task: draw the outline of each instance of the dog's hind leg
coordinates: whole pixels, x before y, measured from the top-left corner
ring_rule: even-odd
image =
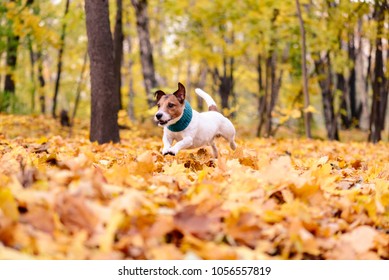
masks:
[[[234,150],[236,150],[237,146],[235,140],[235,136],[233,136],[232,139],[229,140],[231,149]]]
[[[227,141],[228,141],[232,150],[235,150],[237,146],[235,140],[235,133],[236,133],[234,128],[230,129],[224,129],[220,135],[222,137]]]
[[[218,158],[218,151],[215,143],[214,142],[213,140],[211,143],[212,151],[214,158]]]

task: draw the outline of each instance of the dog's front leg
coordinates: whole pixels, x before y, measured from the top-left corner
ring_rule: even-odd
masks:
[[[162,140],[163,140],[163,144],[164,146],[162,150],[162,154],[164,155],[168,154],[172,144],[173,140],[173,139],[164,133]]]
[[[183,149],[190,148],[193,144],[193,138],[189,136],[187,136],[182,139],[182,140],[178,142],[172,147],[168,150],[168,154],[176,155],[181,149]]]

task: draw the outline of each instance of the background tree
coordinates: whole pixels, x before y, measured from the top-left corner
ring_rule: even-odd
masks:
[[[302,16],[299,0],[296,0],[297,15],[298,15],[299,20],[301,37],[302,59],[303,86],[304,104],[304,121],[306,137],[308,138],[312,138],[311,129],[311,112],[307,109],[310,105],[310,99],[308,87],[307,64],[306,59],[307,55],[306,44],[306,35],[304,23]]]
[[[7,37],[6,60],[6,69],[7,69],[5,77],[3,96],[1,99],[0,107],[0,111],[6,111],[9,107],[13,101],[12,101],[15,97],[15,77],[14,77],[17,60],[17,54],[20,36],[14,33],[14,23],[12,19],[7,22],[7,29],[8,33]],[[20,1],[10,0],[11,4],[20,6]]]
[[[88,39],[88,51],[90,59],[91,93],[91,116],[90,141],[96,141],[100,144],[110,142],[120,142],[117,118],[118,106],[115,89],[114,63],[113,56],[113,42],[110,27],[109,19],[108,0],[98,2],[91,0],[85,0],[86,24]]]
[[[149,19],[147,10],[148,4],[147,0],[131,0],[135,10],[136,18],[136,23],[138,35],[140,55],[141,60],[144,83],[145,90],[146,92],[147,102],[150,108],[154,106],[155,102],[154,101],[153,91],[157,86],[157,82],[155,74],[154,62],[153,55],[153,49],[150,40],[149,23]]]
[[[66,0],[62,26],[61,35],[59,45],[57,64],[57,71],[56,76],[54,93],[52,103],[52,115],[55,119],[56,116],[57,100],[59,92],[61,76],[62,72],[63,57],[63,53],[65,48],[65,44],[66,30],[67,25],[66,21],[66,17],[68,14],[69,10],[70,0]]]
[[[384,73],[383,47],[382,38],[384,28],[384,24],[385,16],[384,11],[389,8],[387,1],[382,1],[376,0],[374,8],[374,14],[373,16],[377,23],[376,41],[375,62],[374,70],[373,89],[373,96],[371,108],[370,122],[369,141],[376,143],[381,140],[381,134],[385,126],[385,121],[388,99],[388,89],[387,80]]]
[[[116,0],[116,18],[115,23],[113,40],[114,50],[114,62],[115,74],[116,86],[115,90],[118,99],[119,109],[123,108],[121,94],[122,79],[121,78],[121,72],[123,52],[123,42],[124,38],[123,31],[123,22],[122,18],[123,10],[123,5],[122,0]]]

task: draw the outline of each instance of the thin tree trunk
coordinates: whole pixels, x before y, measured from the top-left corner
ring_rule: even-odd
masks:
[[[128,115],[131,121],[135,121],[136,120],[135,116],[134,103],[135,92],[134,87],[134,82],[132,73],[132,69],[134,64],[134,62],[132,58],[132,42],[131,37],[129,34],[127,37],[128,49],[129,57],[130,57],[128,65],[129,85],[128,99],[129,99],[127,106],[127,109]]]
[[[70,0],[66,0],[64,16],[64,18],[63,16],[64,22],[62,26],[60,41],[60,45],[58,53],[57,70],[57,74],[55,83],[55,87],[54,94],[52,102],[52,117],[56,119],[56,115],[57,101],[60,85],[60,81],[62,70],[62,59],[65,46],[66,26],[67,26],[66,21],[66,17],[68,13],[69,9]]]
[[[258,128],[257,131],[257,136],[260,137],[262,133],[262,129],[267,120],[267,115],[266,113],[268,109],[269,103],[268,99],[270,94],[269,94],[271,83],[271,62],[273,55],[273,50],[271,49],[266,60],[265,67],[265,78],[264,95],[260,97],[259,111],[260,111]]]
[[[218,90],[221,100],[221,105],[222,109],[228,109],[230,108],[229,103],[229,98],[232,94],[232,88],[233,80],[232,82],[233,77],[232,72],[233,74],[233,69],[228,70],[229,66],[228,59],[230,59],[225,56],[223,58],[223,66],[222,70],[223,72],[221,76],[217,68],[215,68],[215,74],[219,81],[219,90]],[[230,62],[230,67],[232,67],[232,65]]]
[[[381,134],[384,128],[388,95],[388,93],[386,90],[386,78],[384,74],[383,48],[382,39],[384,24],[385,15],[384,14],[384,4],[377,1],[375,3],[374,18],[377,22],[377,35],[376,40],[375,63],[374,71],[373,90],[373,96],[370,119],[370,130],[368,138],[370,142],[376,143],[381,140]]]
[[[262,58],[260,54],[257,55],[257,60],[258,88],[259,95],[258,104],[258,112],[259,122],[256,134],[258,138],[259,136],[260,138],[263,121],[262,120],[264,116],[265,100],[265,95],[263,83],[262,64]]]
[[[315,61],[315,70],[319,78],[319,85],[321,89],[322,96],[323,112],[327,134],[328,140],[339,140],[338,126],[337,119],[334,108],[334,96],[332,80],[332,73],[330,55],[329,50],[324,59],[320,58],[319,60]]]
[[[356,62],[356,54],[354,40],[354,36],[352,33],[349,37],[348,44],[348,54],[349,58],[352,62],[352,65],[350,71],[350,75],[348,81],[348,93],[350,102],[351,124],[351,125],[355,125],[358,129],[359,128],[359,124],[358,122],[359,118],[357,106],[356,87],[356,72],[355,68]]]
[[[85,0],[86,21],[86,25],[88,40],[88,52],[90,60],[91,90],[91,114],[90,141],[96,141],[100,144],[111,142],[120,142],[119,129],[117,121],[118,106],[116,100],[114,69],[113,56],[113,43],[109,20],[108,0],[101,0],[97,2],[93,0]]]
[[[29,52],[30,56],[31,68],[30,76],[32,84],[31,93],[31,106],[30,110],[32,114],[33,113],[35,109],[35,95],[36,87],[35,70],[36,56],[33,50],[33,48],[31,38],[32,37],[28,36],[28,44]]]
[[[115,75],[116,85],[115,89],[117,96],[118,100],[119,110],[123,108],[122,100],[121,95],[121,83],[122,85],[121,76],[121,70],[123,54],[123,30],[122,15],[123,11],[122,4],[122,0],[116,0],[117,7],[116,14],[116,20],[114,32],[114,37],[113,41],[114,45],[114,59]]]
[[[6,56],[6,73],[4,85],[4,89],[2,101],[0,104],[0,112],[10,109],[10,105],[14,106],[15,92],[15,87],[16,89],[14,78],[17,60],[17,56],[19,41],[19,36],[14,34],[13,29],[13,24],[10,20],[9,29],[9,34],[7,39]],[[11,0],[11,2],[15,2],[15,0]]]
[[[38,70],[39,90],[39,99],[41,115],[46,113],[46,105],[44,88],[45,86],[45,80],[43,74],[43,62],[42,51],[40,46],[38,46],[37,57]]]
[[[84,55],[82,67],[80,73],[76,91],[76,97],[73,111],[71,121],[71,125],[73,126],[77,111],[81,95],[82,86],[84,79],[84,75],[86,68],[88,57],[88,51],[86,51]]]
[[[155,76],[154,59],[153,61],[152,46],[150,41],[149,26],[149,18],[147,12],[147,0],[131,0],[132,3],[135,9],[137,28],[138,35],[141,60],[142,69],[144,80],[145,91],[146,91],[147,102],[150,108],[155,105],[154,96],[152,91],[158,86],[157,81]]]
[[[356,81],[357,95],[360,96],[360,108],[359,125],[362,130],[368,130],[369,124],[369,118],[368,99],[369,99],[367,90],[365,87],[365,81],[368,82],[368,77],[364,73],[364,54],[363,50],[365,45],[362,40],[362,19],[360,19],[358,23],[358,29],[357,33],[359,37],[358,38],[358,45],[356,57],[356,67],[355,65],[356,73]]]
[[[297,13],[298,15],[300,26],[302,54],[302,63],[303,83],[304,105],[305,109],[309,108],[310,103],[310,99],[308,89],[308,81],[307,70],[306,55],[307,57],[306,50],[306,46],[305,29],[304,24],[301,13],[299,0],[296,0]],[[308,138],[312,138],[311,131],[311,113],[305,110],[304,111],[304,120],[306,137]]]
[[[270,92],[269,99],[266,112],[266,125],[265,129],[266,135],[265,133],[266,138],[271,136],[272,126],[272,112],[274,108],[276,100],[277,90],[276,78],[277,58],[277,53],[273,50],[270,62]]]
[[[348,130],[351,126],[351,115],[349,107],[350,102],[347,87],[346,80],[343,74],[344,73],[338,73],[336,74],[337,80],[337,90],[341,92],[342,93],[341,97],[340,108],[340,112],[342,127]]]
[[[260,137],[261,135],[263,126],[265,125],[266,131],[271,130],[271,109],[270,107],[272,90],[274,90],[272,82],[272,72],[275,76],[275,53],[276,45],[277,41],[273,35],[276,31],[276,27],[275,22],[279,14],[279,9],[274,9],[272,18],[270,24],[271,35],[270,42],[270,49],[267,55],[265,62],[265,76],[264,95],[260,96],[259,105],[259,122],[257,130],[257,136]],[[269,133],[265,133],[266,138],[270,136]],[[273,81],[275,81],[275,77],[273,77]],[[260,67],[260,63],[259,65],[256,67]]]

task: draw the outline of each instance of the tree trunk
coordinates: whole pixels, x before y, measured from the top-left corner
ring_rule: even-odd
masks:
[[[45,80],[43,74],[43,60],[41,47],[38,47],[37,56],[38,71],[39,89],[39,94],[40,110],[42,114],[45,114],[46,112],[46,105],[44,88],[45,86]]]
[[[129,84],[128,100],[129,99],[127,106],[127,109],[128,115],[131,121],[135,121],[136,120],[135,116],[134,103],[135,92],[134,87],[134,83],[133,79],[132,70],[134,63],[133,59],[132,58],[132,42],[131,37],[129,34],[127,38],[128,47],[128,51],[130,59],[129,60],[128,66]]]
[[[359,118],[359,125],[362,130],[368,130],[369,124],[369,115],[368,102],[369,98],[367,89],[365,87],[365,80],[367,84],[369,78],[364,72],[364,54],[363,49],[366,47],[362,39],[362,19],[360,19],[358,23],[358,32],[357,30],[358,38],[358,46],[356,56],[356,63],[355,67],[356,71],[356,81],[357,95],[360,96],[360,106],[361,110]]]
[[[36,59],[36,55],[34,52],[32,44],[31,36],[28,36],[28,46],[30,57],[31,67],[30,76],[32,84],[31,91],[31,113],[34,113],[35,107],[35,98],[36,86],[35,69]]]
[[[261,132],[265,115],[265,107],[266,103],[265,94],[265,89],[263,83],[262,58],[260,54],[258,54],[257,57],[257,64],[258,84],[259,97],[258,102],[258,113],[259,121],[257,129],[257,134],[256,132],[257,137],[261,137]]]
[[[88,40],[88,52],[90,60],[91,90],[91,114],[90,141],[96,141],[100,144],[111,142],[120,142],[119,130],[117,121],[118,105],[116,101],[114,68],[113,53],[113,42],[110,28],[109,17],[108,0],[102,0],[98,2],[91,0],[85,0],[86,21],[86,25]]]
[[[320,58],[319,60],[315,61],[315,70],[319,78],[319,87],[320,85],[322,95],[323,111],[328,140],[339,140],[338,126],[337,119],[335,114],[334,105],[334,96],[332,80],[333,73],[332,75],[331,65],[330,54],[328,51],[324,59]]]
[[[346,81],[344,76],[343,73],[338,73],[336,74],[337,80],[337,90],[341,92],[342,93],[341,97],[340,108],[340,112],[342,127],[348,130],[351,126],[351,115],[349,107],[349,102],[350,104],[347,88]]]
[[[145,90],[146,92],[147,102],[150,108],[155,105],[154,96],[152,91],[158,86],[156,81],[154,63],[151,44],[150,40],[149,27],[149,20],[147,12],[147,0],[131,0],[132,3],[135,9],[137,28],[138,35],[141,60],[142,70],[144,81]]]
[[[296,0],[297,13],[298,15],[300,26],[301,39],[302,55],[302,63],[303,83],[304,105],[305,109],[307,109],[310,104],[310,99],[308,89],[307,63],[306,62],[306,46],[305,29],[304,24],[301,13],[299,0]],[[311,119],[312,117],[310,112],[304,111],[304,121],[306,137],[308,138],[312,138],[311,131]]]
[[[55,83],[55,87],[53,99],[52,103],[52,118],[56,118],[57,99],[59,91],[61,74],[62,72],[62,59],[65,46],[66,26],[67,26],[66,21],[66,17],[68,13],[69,9],[70,0],[66,0],[65,8],[64,17],[63,16],[64,22],[62,28],[60,40],[60,45],[58,53],[57,70],[57,75]]]
[[[276,42],[274,35],[271,35],[270,43],[270,49],[267,55],[265,62],[265,77],[264,94],[260,96],[258,107],[259,115],[259,122],[257,130],[257,136],[260,138],[264,124],[266,128],[266,137],[269,137],[272,128],[271,117],[271,112],[272,108],[270,108],[272,101],[271,95],[273,90],[273,95],[276,87],[273,87],[273,81],[275,81],[276,61],[276,56],[275,52],[277,40]],[[276,30],[275,22],[279,14],[279,10],[274,8],[272,18],[270,24],[271,34],[274,34]],[[260,59],[258,56],[257,69],[258,73],[262,72]]]
[[[357,107],[356,86],[356,72],[355,68],[356,64],[356,53],[354,41],[354,36],[352,33],[349,37],[348,46],[348,56],[351,61],[352,61],[352,65],[350,70],[350,74],[348,82],[348,93],[350,102],[351,124],[351,125],[355,125],[358,129],[359,127],[359,115]]]
[[[270,137],[271,136],[272,126],[273,125],[272,120],[272,112],[274,108],[277,96],[277,82],[276,78],[277,58],[277,53],[273,50],[272,53],[270,60],[270,93],[268,103],[266,107],[267,108],[266,113],[266,125],[265,129],[266,133],[265,135],[266,137]]]
[[[228,109],[230,108],[229,103],[229,98],[232,94],[233,90],[232,88],[233,84],[233,64],[232,59],[234,58],[229,58],[225,56],[223,58],[223,66],[222,70],[223,72],[221,76],[217,68],[215,68],[215,75],[217,78],[219,82],[219,86],[218,90],[221,100],[221,105],[222,109]]]
[[[265,136],[268,137],[273,136],[278,129],[273,130],[273,120],[272,115],[279,96],[279,91],[281,87],[283,72],[282,68],[277,75],[277,54],[274,50],[271,53],[271,59],[267,62],[271,64],[267,66],[270,68],[270,95],[268,98],[266,108],[266,132]],[[289,55],[289,45],[287,45],[284,50],[282,55],[281,64],[286,63]],[[274,44],[275,46],[275,41]]]
[[[119,107],[118,110],[122,109],[123,107],[121,95],[121,70],[123,54],[123,38],[124,40],[123,31],[122,15],[123,11],[122,4],[122,0],[116,0],[117,5],[116,16],[116,20],[114,32],[114,37],[113,41],[114,47],[114,58],[115,76],[116,84],[115,91],[117,95]]]
[[[15,95],[15,87],[16,89],[14,78],[15,71],[17,60],[17,54],[19,42],[19,36],[14,34],[12,21],[10,21],[9,28],[9,34],[7,39],[6,56],[6,73],[4,87],[3,98],[0,98],[0,112],[8,110],[10,106],[14,103]],[[11,2],[15,2],[15,0],[11,0]]]
[[[374,18],[377,22],[377,35],[376,40],[375,63],[374,69],[373,92],[373,96],[370,119],[370,130],[368,138],[370,142],[376,143],[381,140],[381,133],[384,128],[385,122],[388,93],[386,90],[386,78],[384,74],[383,46],[382,42],[382,38],[384,26],[384,21],[385,17],[384,10],[384,3],[379,3],[379,1],[375,2]]]

